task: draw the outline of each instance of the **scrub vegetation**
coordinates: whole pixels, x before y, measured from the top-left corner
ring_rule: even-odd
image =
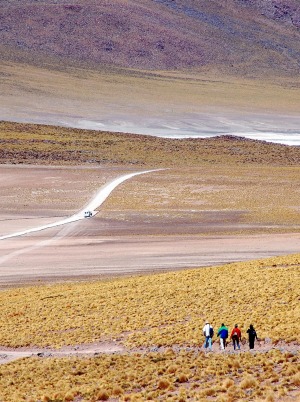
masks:
[[[2,309],[0,340],[1,345],[17,347],[26,346],[53,346],[57,347],[120,337],[125,344],[131,347],[140,346],[183,344],[198,345],[202,330],[202,322],[209,318],[216,326],[222,322],[232,325],[237,321],[244,330],[252,321],[259,329],[260,338],[271,337],[273,342],[300,342],[300,335],[297,329],[300,317],[299,294],[300,255],[287,256],[249,262],[227,264],[221,267],[201,269],[95,282],[53,285],[12,289],[0,292]]]
[[[118,187],[102,207],[97,219],[116,219],[130,222],[139,230],[139,221],[137,217],[142,215],[144,220],[147,220],[150,233],[155,234],[159,230],[166,233],[173,228],[178,234],[211,233],[216,231],[220,233],[246,233],[287,232],[298,231],[300,226],[299,206],[300,171],[299,167],[258,165],[250,166],[242,166],[236,169],[231,165],[221,165],[205,166],[197,168],[174,168],[153,174],[139,177],[123,186]],[[163,218],[165,224],[162,228],[159,224]]]
[[[0,154],[0,163],[53,164],[76,165],[80,164],[109,165],[115,166],[126,165],[138,167],[169,167],[204,166],[224,164],[246,165],[265,164],[276,166],[299,166],[300,158],[300,148],[230,136],[190,139],[172,139],[121,133],[115,133],[40,125],[4,122],[0,122],[1,143]]]
[[[103,355],[92,358],[44,359],[35,358],[18,361],[0,368],[1,399],[7,401],[73,401],[172,401],[176,402],[195,401],[274,401],[279,399],[283,401],[299,401],[296,395],[299,390],[299,371],[300,363],[299,356],[292,353],[275,350],[268,353],[258,354],[245,353],[238,355],[224,355],[197,353],[186,351],[176,354],[171,348],[162,353],[114,355]],[[289,394],[293,395],[293,399],[284,399]]]
[[[125,350],[112,355],[101,354],[92,358],[26,358],[0,367],[0,399],[7,401],[24,400],[31,401],[78,400],[157,400],[184,401],[188,399],[198,401],[211,399],[221,401],[252,400],[276,400],[299,390],[299,321],[300,317],[299,298],[300,254],[214,267],[138,277],[121,278],[85,283],[71,283],[10,289],[0,292],[1,308],[0,344],[11,347],[34,346],[59,348],[68,345],[88,344],[94,342],[114,342],[124,345]],[[242,352],[221,354],[215,352],[206,354],[201,347],[203,341],[202,326],[206,318],[217,328],[223,321],[231,328],[237,321],[242,331],[243,341]],[[244,333],[251,322],[258,331],[260,352],[249,353]],[[268,351],[262,349],[265,344],[270,344]]]

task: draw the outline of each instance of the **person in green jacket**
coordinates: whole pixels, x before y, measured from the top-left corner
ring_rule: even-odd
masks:
[[[228,337],[228,327],[226,327],[224,323],[222,323],[220,328],[218,329],[217,336],[220,337],[220,344],[221,350],[224,350],[226,346],[226,340]]]

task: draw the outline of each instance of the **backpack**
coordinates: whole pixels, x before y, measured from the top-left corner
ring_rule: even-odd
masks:
[[[212,327],[210,327],[210,337],[212,338],[214,335],[214,331]]]
[[[239,340],[237,339],[239,338],[238,331],[233,331],[232,335],[232,339],[234,339]]]

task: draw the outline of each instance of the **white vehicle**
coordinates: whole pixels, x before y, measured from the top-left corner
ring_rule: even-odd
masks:
[[[87,218],[92,217],[92,212],[90,211],[85,211],[84,213],[84,217]]]

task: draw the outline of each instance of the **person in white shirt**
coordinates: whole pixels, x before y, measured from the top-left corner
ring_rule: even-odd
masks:
[[[212,350],[212,338],[214,334],[214,331],[212,326],[207,320],[203,328],[203,334],[205,337],[205,341],[204,346],[207,350],[208,347],[211,352]]]

